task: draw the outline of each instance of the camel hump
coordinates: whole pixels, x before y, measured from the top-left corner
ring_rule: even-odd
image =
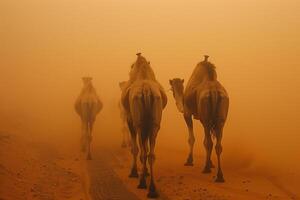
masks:
[[[204,55],[204,61],[207,62],[208,62],[209,55],[208,57],[208,55]]]

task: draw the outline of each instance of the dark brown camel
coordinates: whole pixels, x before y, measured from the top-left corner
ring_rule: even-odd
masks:
[[[137,61],[132,65],[130,73],[130,78],[126,87],[122,93],[122,103],[125,109],[132,140],[132,146],[133,164],[130,177],[138,177],[137,170],[137,164],[136,162],[138,153],[137,138],[138,136],[139,146],[141,151],[140,155],[140,159],[143,167],[138,188],[147,189],[146,179],[147,171],[147,159],[150,167],[150,183],[148,195],[149,198],[155,198],[159,196],[155,186],[153,166],[155,158],[154,149],[158,132],[159,132],[163,109],[164,109],[167,103],[167,98],[163,88],[161,86],[156,79],[153,71],[149,63],[141,54],[137,54]]]
[[[193,117],[201,122],[203,126],[205,135],[204,144],[206,151],[206,163],[202,173],[210,173],[212,168],[214,167],[211,160],[211,156],[213,145],[212,136],[216,136],[216,144],[215,148],[218,160],[218,168],[216,182],[224,182],[223,173],[222,173],[220,157],[222,152],[222,147],[221,143],[223,132],[223,128],[226,121],[229,105],[229,98],[225,89],[217,79],[217,74],[215,70],[215,66],[210,62],[208,60],[208,56],[205,56],[205,60],[199,63],[196,67],[185,89],[183,84],[185,80],[176,78],[171,80],[170,81],[177,108],[183,115],[189,131],[189,137],[188,141],[190,146],[189,156],[185,165],[189,166],[193,166],[193,151],[195,139],[193,129],[193,122],[192,117]]]

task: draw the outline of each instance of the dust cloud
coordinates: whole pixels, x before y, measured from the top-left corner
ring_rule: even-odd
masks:
[[[300,127],[299,114],[300,58],[300,22],[299,1],[289,0],[284,2],[267,0],[239,2],[235,1],[169,1],[103,0],[99,1],[65,0],[28,1],[2,0],[0,4],[0,66],[1,70],[0,89],[0,125],[1,131],[15,132],[27,137],[34,137],[66,145],[76,143],[80,136],[80,121],[73,108],[74,102],[82,87],[81,76],[92,76],[94,85],[104,104],[104,109],[97,118],[94,133],[94,143],[106,143],[116,147],[121,144],[121,123],[117,106],[120,94],[118,82],[128,79],[129,66],[135,59],[135,53],[141,51],[146,58],[150,60],[158,79],[166,89],[169,89],[168,80],[177,77],[188,79],[197,63],[202,60],[204,54],[210,55],[210,59],[217,67],[218,78],[226,88],[230,96],[230,107],[228,120],[224,132],[224,153],[223,160],[227,168],[237,169],[248,168],[254,165],[267,169],[281,170],[300,169],[299,153]],[[162,127],[158,139],[157,152],[166,149],[171,152],[184,151],[188,152],[187,131],[182,117],[177,110],[171,93],[168,93],[169,101],[163,117]],[[196,143],[195,152],[202,155],[204,151],[202,144],[203,132],[199,122],[195,121]]]

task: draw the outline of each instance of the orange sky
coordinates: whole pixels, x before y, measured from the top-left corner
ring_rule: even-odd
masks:
[[[300,87],[300,36],[300,3],[296,0],[281,1],[277,0],[212,1],[206,0],[201,1],[155,0],[148,1],[140,0],[28,0],[0,0],[0,69],[1,74],[0,87],[0,117],[11,122],[1,125],[13,124],[19,121],[34,130],[38,127],[38,133],[47,132],[60,135],[63,131],[71,133],[78,128],[73,125],[78,120],[73,110],[73,103],[81,88],[80,76],[89,75],[94,77],[94,84],[105,105],[105,109],[99,118],[97,128],[100,133],[105,124],[108,133],[118,135],[117,130],[109,126],[114,124],[112,118],[118,117],[116,103],[119,96],[118,82],[128,78],[129,65],[134,61],[136,52],[141,51],[146,58],[150,60],[159,80],[165,88],[169,88],[168,79],[176,77],[188,78],[197,62],[201,61],[203,54],[209,54],[212,62],[216,64],[219,79],[227,89],[231,99],[230,112],[224,135],[225,148],[233,150],[242,146],[252,152],[259,152],[271,160],[289,154],[289,160],[293,162],[293,158],[300,153],[299,143],[300,139],[300,95],[298,91]],[[181,148],[187,150],[186,138],[187,134],[183,120],[174,105],[172,95],[168,94],[169,102],[163,121],[160,139],[161,144],[172,136],[174,142],[170,144],[171,148]],[[202,143],[202,133],[198,122],[197,133],[198,146]]]

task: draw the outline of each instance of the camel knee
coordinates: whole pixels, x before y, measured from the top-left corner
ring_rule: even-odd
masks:
[[[215,148],[217,155],[220,155],[222,152],[222,147],[221,143],[217,143],[215,147]]]
[[[151,152],[148,156],[148,160],[150,166],[151,165],[154,163],[155,159],[155,155],[152,153]]]
[[[213,146],[213,143],[211,139],[210,138],[208,139],[206,138],[203,143],[206,149],[211,150],[212,150]]]
[[[143,164],[145,160],[146,162],[147,157],[146,153],[141,153],[140,158],[140,160]]]

